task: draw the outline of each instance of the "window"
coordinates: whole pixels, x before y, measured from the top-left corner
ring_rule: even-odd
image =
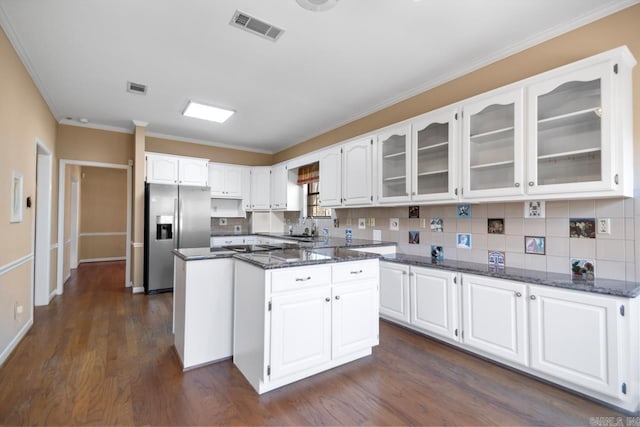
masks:
[[[311,183],[306,184],[307,204],[307,215],[316,218],[322,218],[331,217],[331,208],[324,208],[319,205],[319,181],[309,182]]]

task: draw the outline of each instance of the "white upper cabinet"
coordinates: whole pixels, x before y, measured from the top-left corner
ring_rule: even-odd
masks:
[[[522,195],[524,187],[523,182],[523,89],[519,88],[508,92],[494,95],[463,105],[463,163],[462,168],[463,182],[461,192],[464,199],[480,198],[485,199],[510,197]]]
[[[365,138],[344,144],[342,147],[343,152],[342,157],[342,195],[343,199],[342,203],[344,206],[365,205],[373,205],[373,163],[372,158],[374,137],[370,136]],[[320,197],[324,197],[321,192]]]
[[[270,177],[271,167],[253,167],[251,170],[251,210],[270,210]]]
[[[208,169],[209,183],[211,190],[211,196],[217,198],[231,198],[238,199],[242,198],[242,166],[227,164],[213,163],[209,163]]]
[[[145,153],[146,163],[146,182],[152,183],[169,184],[178,184],[178,157],[168,156],[159,154]]]
[[[411,152],[412,170],[412,188],[411,199],[415,201],[428,201],[455,200],[457,196],[457,181],[459,158],[459,113],[457,108],[451,108],[447,107],[419,117],[412,121],[412,148]]]
[[[248,211],[252,210],[251,205],[251,167],[242,167],[241,174],[241,178],[242,202],[243,210]]]
[[[324,207],[334,207],[341,206],[342,200],[342,160],[341,147],[337,146],[326,150],[320,154],[319,165],[319,179],[320,205]]]
[[[385,130],[378,135],[378,196],[377,200],[381,203],[394,203],[408,201],[411,199],[411,124],[402,124]]]
[[[300,205],[302,193],[302,187],[297,184],[297,169],[290,170],[286,164],[271,167],[271,210],[300,210]]]
[[[152,183],[203,186],[207,186],[208,182],[208,159],[193,158],[176,156],[153,153],[146,153],[146,182]]]
[[[595,197],[602,191],[613,195],[632,195],[628,181],[633,181],[625,173],[624,156],[632,157],[632,139],[627,130],[630,124],[629,114],[631,110],[627,99],[631,93],[628,58],[606,59],[588,67],[564,72],[552,78],[547,78],[528,87],[528,175],[527,190],[529,194],[569,194],[586,193]]]

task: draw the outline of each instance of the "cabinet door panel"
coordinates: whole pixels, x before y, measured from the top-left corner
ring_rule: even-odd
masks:
[[[532,286],[529,293],[536,298],[530,301],[531,337],[531,366],[535,369],[580,386],[615,397],[620,397],[622,381],[619,377],[619,358],[622,353],[620,349],[619,333],[621,317],[618,310],[622,302],[612,297],[598,296]]]
[[[528,88],[528,119],[530,124],[528,138],[528,165],[529,177],[528,192],[532,194],[585,192],[611,190],[613,185],[611,134],[611,124],[613,113],[610,64],[606,63],[596,67],[588,68],[537,84]]]
[[[338,358],[378,344],[378,301],[377,282],[364,281],[353,285],[342,285],[333,288],[333,305],[332,358]]]
[[[251,168],[251,206],[252,210],[266,210],[270,209],[270,168],[261,167]]]
[[[523,194],[523,99],[522,88],[513,91],[474,102],[464,106],[463,117],[463,197],[468,198],[513,196]]]
[[[223,165],[210,163],[208,167],[208,183],[211,190],[211,195],[217,197],[224,196],[225,188],[225,168]]]
[[[403,322],[408,324],[410,319],[408,274],[409,267],[390,263],[380,262],[380,315]]]
[[[378,135],[378,201],[383,203],[388,202],[400,202],[410,200],[411,184],[410,174],[411,170],[410,152],[411,148],[411,129],[410,125],[403,125],[388,130]]]
[[[446,272],[423,268],[411,267],[411,324],[424,330],[451,339],[457,340],[456,333],[458,326],[458,305],[457,290],[454,280],[456,273]]]
[[[372,167],[372,150],[373,138],[367,138],[343,145],[343,167],[342,171],[343,189],[343,205],[369,205],[373,203],[372,180],[373,180]]]
[[[331,292],[329,286],[323,288],[297,293],[293,295],[275,296],[272,299],[271,338],[271,379],[276,379],[282,377],[317,366],[331,359]]]
[[[464,297],[464,341],[467,345],[517,363],[527,365],[527,345],[528,339],[526,333],[527,306],[526,301],[526,285],[521,283],[469,275],[464,275],[463,279]]]
[[[324,207],[333,207],[341,205],[342,191],[342,181],[341,177],[342,171],[341,148],[335,148],[326,151],[321,154],[319,168],[320,166],[319,179],[320,205]]]
[[[179,158],[179,181],[180,185],[206,186],[208,181],[208,160],[184,158]]]
[[[178,183],[178,158],[175,157],[147,154],[146,158],[147,173],[146,182],[153,183],[174,184]]]
[[[412,200],[419,201],[444,200],[453,200],[457,197],[456,192],[458,168],[458,143],[459,139],[458,110],[447,108],[424,115],[412,122]]]
[[[225,176],[225,189],[227,196],[232,197],[240,198],[242,195],[243,187],[242,189],[243,180],[242,176],[243,168],[239,166],[232,166],[230,165],[226,167]]]

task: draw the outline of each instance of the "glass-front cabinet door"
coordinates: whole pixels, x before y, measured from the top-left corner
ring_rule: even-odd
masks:
[[[528,145],[528,194],[587,192],[609,190],[615,180],[612,171],[611,131],[612,95],[610,77],[613,71],[607,64],[585,69],[528,87],[528,118],[529,122]]]
[[[463,175],[462,198],[500,198],[523,194],[523,111],[522,113],[523,101],[522,89],[512,91],[483,99],[463,106]]]
[[[411,147],[411,128],[410,124],[406,124],[388,129],[378,135],[378,201],[382,203],[389,202],[400,202],[410,200],[411,184],[410,172],[411,170],[410,153]]]
[[[457,168],[454,167],[457,158],[458,132],[457,120],[459,116],[457,109],[448,108],[439,110],[423,115],[412,122],[412,138],[413,142],[412,151],[412,201],[452,200],[457,197],[456,180]]]

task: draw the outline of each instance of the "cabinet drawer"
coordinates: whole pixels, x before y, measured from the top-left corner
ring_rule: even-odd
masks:
[[[316,266],[297,267],[274,270],[271,274],[271,287],[272,292],[276,292],[300,289],[321,285],[327,285],[331,283],[331,265],[320,265]]]
[[[337,263],[333,265],[333,283],[347,282],[351,282],[355,280],[371,279],[372,278],[377,279],[379,274],[379,265],[377,260],[373,260],[351,262]]]

